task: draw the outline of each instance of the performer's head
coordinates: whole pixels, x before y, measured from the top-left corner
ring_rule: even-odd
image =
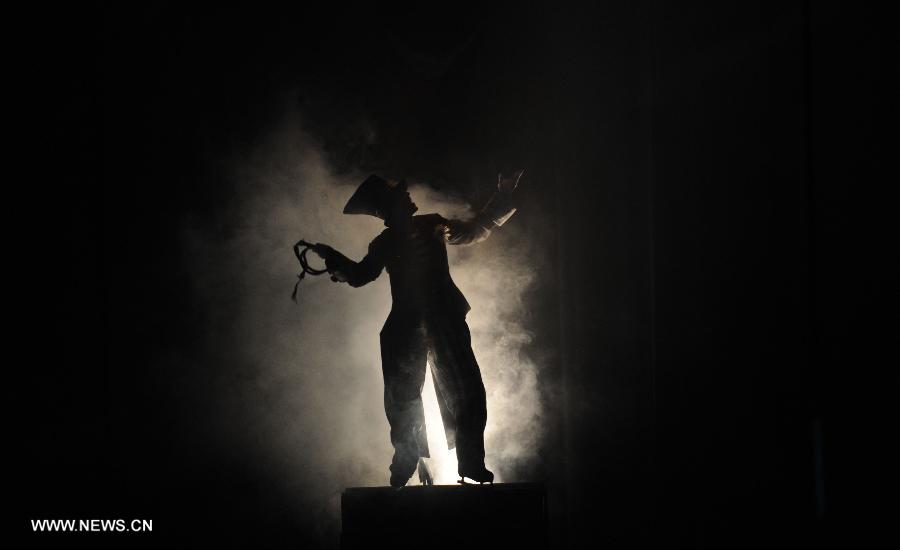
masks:
[[[388,197],[388,204],[386,210],[386,214],[385,221],[389,223],[393,221],[400,221],[410,217],[418,210],[417,205],[412,201],[405,181],[401,180],[392,190]]]
[[[398,181],[386,180],[375,175],[370,175],[358,188],[346,205],[343,212],[347,214],[367,214],[383,219],[388,226],[406,221],[417,211],[417,207],[410,197],[406,182],[402,180]]]

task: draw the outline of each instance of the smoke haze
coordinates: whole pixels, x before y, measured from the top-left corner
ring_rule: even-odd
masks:
[[[375,217],[341,215],[345,202],[368,173],[335,174],[313,137],[303,132],[300,115],[289,110],[261,140],[214,162],[210,168],[221,175],[223,187],[234,191],[212,219],[187,219],[184,226],[184,251],[191,269],[197,304],[206,323],[205,356],[214,363],[205,382],[214,396],[211,413],[221,447],[248,463],[284,495],[286,502],[312,513],[330,534],[339,527],[339,493],[348,486],[386,486],[392,451],[384,406],[378,334],[392,306],[387,274],[359,289],[309,275],[300,284],[297,305],[289,297],[299,267],[290,247],[299,239],[330,244],[355,260],[363,258],[369,242],[385,228]],[[473,307],[467,318],[487,392],[486,463],[500,481],[514,481],[534,463],[542,434],[542,403],[537,381],[539,364],[525,352],[532,335],[524,328],[529,313],[525,295],[535,282],[532,268],[523,268],[522,258],[534,256],[531,243],[511,230],[510,223],[486,241],[469,247],[448,247],[452,276]],[[447,450],[429,375],[424,393],[432,469],[437,483],[455,483],[455,455]],[[437,193],[424,182],[410,182],[410,192],[421,214],[435,212],[454,218],[471,214],[463,201]],[[310,253],[311,263],[321,265],[319,258]]]

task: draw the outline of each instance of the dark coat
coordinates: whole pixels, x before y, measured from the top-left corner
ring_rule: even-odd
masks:
[[[326,266],[334,277],[355,287],[364,285],[376,279],[385,267],[389,273],[394,311],[413,314],[429,312],[465,315],[470,309],[469,304],[450,276],[446,244],[461,245],[479,242],[487,238],[493,228],[498,227],[508,219],[515,210],[509,196],[497,193],[472,220],[447,219],[437,214],[412,216],[410,223],[399,226],[389,226],[370,243],[367,255],[358,263],[331,249],[326,255]]]

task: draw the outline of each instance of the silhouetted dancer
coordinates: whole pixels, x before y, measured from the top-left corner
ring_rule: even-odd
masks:
[[[395,451],[390,467],[392,487],[403,487],[419,466],[423,483],[430,482],[430,476],[422,471],[420,457],[429,457],[422,398],[427,359],[431,360],[436,393],[449,448],[456,447],[459,475],[482,483],[493,482],[494,474],[485,468],[484,431],[486,423],[486,395],[479,368],[471,346],[470,334],[465,318],[470,306],[450,276],[445,244],[463,245],[482,241],[513,215],[512,197],[523,171],[518,171],[511,177],[498,176],[498,190],[479,213],[471,220],[447,219],[437,214],[414,215],[418,208],[410,198],[405,182],[394,182],[372,175],[361,184],[344,208],[344,214],[367,214],[383,219],[386,229],[368,245],[368,254],[359,262],[354,262],[327,245],[313,244],[313,250],[323,258],[333,279],[358,287],[375,280],[385,267],[389,275],[393,306],[380,334],[384,390],[384,406],[391,429],[390,437]]]

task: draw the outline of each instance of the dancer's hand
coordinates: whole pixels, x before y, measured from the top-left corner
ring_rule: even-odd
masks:
[[[338,252],[330,246],[320,243],[315,244],[311,245],[311,249],[320,257],[327,262],[329,258],[334,256]]]
[[[512,174],[512,176],[504,177],[502,173],[498,174],[498,190],[503,193],[511,193],[516,189],[520,179],[524,172],[524,169],[520,169]]]

